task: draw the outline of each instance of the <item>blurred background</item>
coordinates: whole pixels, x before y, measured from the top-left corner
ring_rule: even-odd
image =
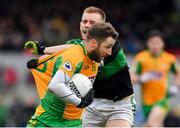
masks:
[[[107,15],[107,21],[111,22],[119,33],[119,39],[122,44],[128,59],[129,67],[131,67],[132,57],[138,52],[146,48],[146,45],[144,41],[144,35],[152,29],[158,29],[164,32],[167,38],[166,46],[166,50],[176,55],[180,63],[180,0],[124,0],[49,0],[1,0],[0,3],[0,126],[26,126],[27,121],[34,112],[35,108],[39,102],[39,100],[32,76],[30,72],[26,67],[26,63],[30,58],[37,57],[27,53],[23,49],[24,43],[28,40],[36,40],[43,43],[44,45],[49,46],[60,44],[70,39],[80,37],[79,32],[79,23],[81,19],[82,11],[89,6],[97,6],[104,10]],[[134,86],[138,108],[135,120],[135,126],[141,126],[144,120],[141,112],[140,103],[140,95],[139,86]],[[180,117],[180,102],[178,99],[180,95],[179,95],[171,99],[172,109]]]

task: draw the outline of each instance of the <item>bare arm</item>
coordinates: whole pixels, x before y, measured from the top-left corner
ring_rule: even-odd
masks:
[[[60,70],[58,70],[52,79],[49,84],[49,86],[48,90],[49,90],[58,96],[58,97],[66,102],[68,102],[72,103],[77,106],[80,104],[81,100],[81,99],[77,97],[75,93],[74,93],[67,87],[65,83],[70,79],[70,77],[62,71]]]
[[[177,65],[177,70],[175,76],[174,85],[178,85],[180,88],[180,67],[178,66]]]
[[[177,96],[175,95],[179,94],[180,90],[180,69],[177,65],[176,63],[176,68],[177,66],[175,74],[173,81],[174,81],[170,87],[169,90],[169,95],[172,96]]]
[[[136,83],[143,84],[149,81],[150,80],[157,78],[153,75],[154,74],[149,71],[142,73],[141,74],[142,67],[141,62],[138,60],[134,60],[134,62],[133,62],[130,75],[131,75],[131,79],[133,84],[134,85],[138,84]]]
[[[137,85],[135,84],[138,83],[139,76],[133,71],[130,72],[131,80],[133,85]]]
[[[135,60],[133,60],[132,67],[130,69],[130,73],[132,84],[135,85],[137,84],[139,79],[139,75],[136,73],[137,65]]]
[[[48,47],[45,47],[44,52],[44,54],[50,55],[61,50],[68,48],[72,46],[72,44],[63,44],[65,45],[60,45]]]

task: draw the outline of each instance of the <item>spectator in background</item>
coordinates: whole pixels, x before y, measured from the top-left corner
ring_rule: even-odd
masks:
[[[31,0],[18,2],[18,0],[14,0],[10,2],[1,1],[0,8],[0,32],[4,37],[6,41],[3,41],[3,47],[2,45],[0,36],[0,50],[12,51],[13,50],[19,52],[23,46],[18,45],[19,48],[15,47],[11,41],[7,42],[7,36],[17,32],[17,31],[22,34],[24,40],[32,39],[40,41],[49,42],[53,42],[47,45],[52,45],[52,43],[61,41],[64,42],[70,37],[74,37],[79,36],[78,31],[70,31],[70,30],[75,30],[79,27],[78,20],[74,19],[80,19],[80,13],[82,8],[94,4],[94,6],[98,6],[102,8],[105,8],[108,13],[108,20],[115,25],[119,32],[123,28],[119,26],[124,26],[128,34],[130,30],[126,29],[126,26],[130,26],[133,32],[137,35],[138,39],[135,41],[138,44],[143,45],[139,39],[143,36],[144,32],[152,28],[160,28],[169,35],[169,40],[174,43],[169,43],[168,46],[172,48],[180,47],[178,41],[179,37],[178,36],[180,32],[178,29],[179,18],[179,13],[175,8],[177,4],[174,5],[174,1],[167,0],[167,1],[158,0],[156,1],[149,0],[145,1],[126,1],[122,2],[117,0],[111,1],[103,1],[103,5],[100,1],[95,1],[95,0],[83,2],[81,1],[75,0],[71,2],[62,0],[50,1],[35,1]],[[62,21],[59,22],[62,26],[55,30],[52,26],[53,22],[58,18]],[[126,51],[131,52],[139,50],[141,48],[133,46],[134,47],[128,47]],[[127,41],[129,37],[122,37],[121,31],[119,36],[123,41]],[[61,39],[58,36],[59,33],[62,36]],[[130,40],[129,44],[133,44],[130,42],[134,42]],[[167,7],[165,9],[161,7]],[[17,43],[21,44],[20,42]]]
[[[141,84],[142,92],[142,104],[143,110],[145,117],[147,120],[146,124],[147,126],[158,127],[162,127],[163,125],[163,121],[168,111],[169,111],[168,92],[171,94],[177,94],[180,84],[180,70],[177,64],[176,57],[173,55],[164,51],[164,36],[160,31],[154,30],[149,33],[147,39],[147,44],[148,50],[143,51],[139,53],[135,56],[134,63],[133,61],[132,75],[131,75],[133,83],[137,83]],[[168,81],[170,71],[172,71],[173,72],[175,76],[174,81],[170,87]]]
[[[4,72],[4,80],[3,78],[4,82],[4,83],[8,88],[11,87],[15,86],[17,82],[17,74],[16,70],[12,67],[10,67],[6,68],[6,70]]]

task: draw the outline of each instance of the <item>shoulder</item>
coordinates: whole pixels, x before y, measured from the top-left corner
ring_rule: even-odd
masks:
[[[172,54],[168,52],[164,51],[164,58],[166,58],[168,60],[172,62],[176,61],[176,59],[175,55]]]
[[[76,45],[81,43],[82,41],[80,38],[78,39],[72,39],[67,41],[66,44],[75,44]]]
[[[71,52],[77,52],[78,53],[83,52],[83,48],[79,45],[72,45],[74,46],[70,47],[64,51]]]
[[[147,50],[145,50],[140,52],[135,56],[135,60],[137,60],[141,61],[145,59],[149,56],[149,51]]]
[[[83,49],[80,45],[74,45],[65,50],[64,51],[62,54],[64,57],[69,58],[75,58],[73,59],[77,58],[81,59],[84,58],[85,55]]]

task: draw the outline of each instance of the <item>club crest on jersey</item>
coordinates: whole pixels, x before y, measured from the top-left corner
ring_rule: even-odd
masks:
[[[65,62],[63,66],[63,68],[64,68],[69,71],[72,71],[72,67],[70,62]]]

